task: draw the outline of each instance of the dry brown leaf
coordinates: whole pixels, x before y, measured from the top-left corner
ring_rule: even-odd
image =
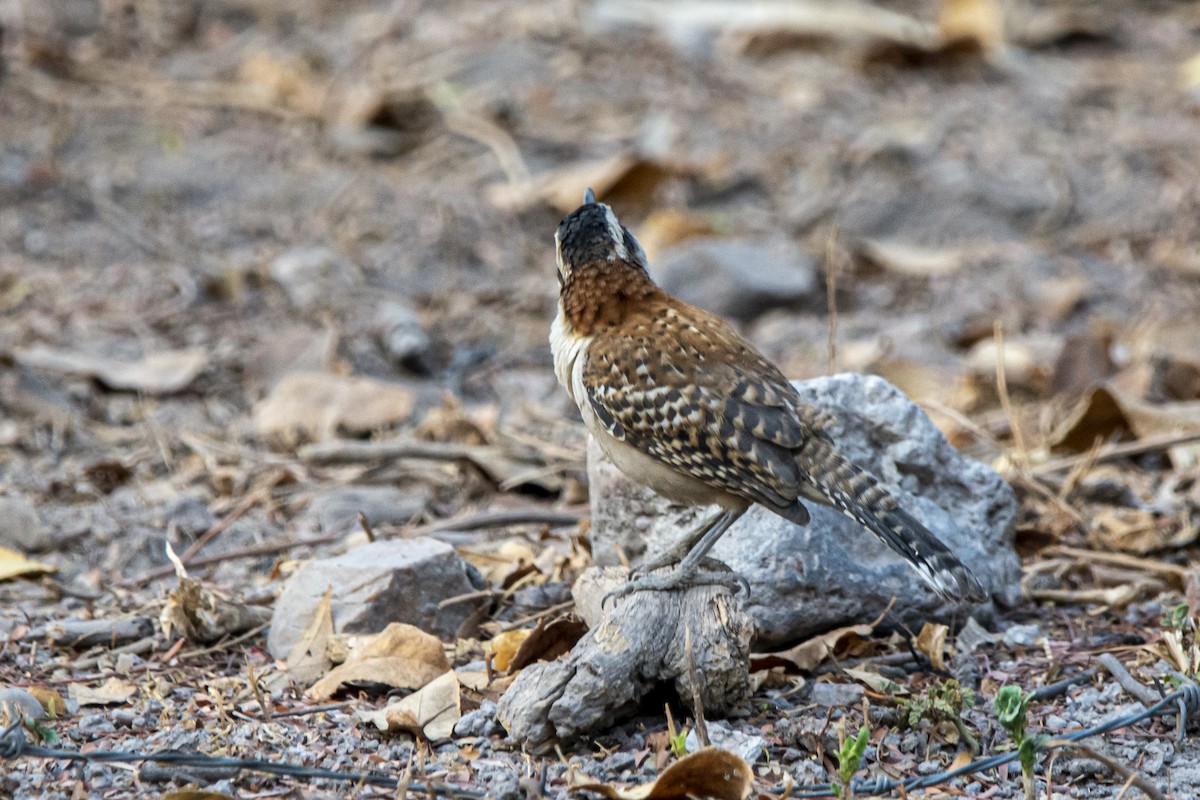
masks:
[[[870,635],[873,630],[873,625],[860,624],[835,629],[810,639],[788,650],[751,656],[753,670],[765,669],[780,665],[791,665],[800,670],[810,671],[827,659],[839,647]]]
[[[30,578],[52,573],[58,571],[53,566],[26,558],[22,553],[0,546],[0,581],[21,577]]]
[[[972,761],[973,759],[972,753],[968,750],[963,750],[957,754],[947,769],[948,772],[953,772],[964,767]]]
[[[539,174],[526,181],[515,184],[507,182],[489,187],[485,192],[487,199],[497,207],[510,210],[524,210],[541,205],[549,205],[564,214],[580,206],[584,188],[591,187],[598,198],[604,202],[625,207],[644,205],[655,189],[671,172],[670,168],[631,153],[623,153],[610,158],[571,165]]]
[[[51,718],[56,718],[62,716],[66,713],[66,704],[59,692],[52,688],[45,686],[31,686],[25,690],[36,699]]]
[[[135,685],[114,676],[105,681],[101,686],[93,688],[83,684],[70,684],[69,693],[72,699],[80,706],[110,705],[126,702],[137,693],[137,689]]]
[[[1200,433],[1200,401],[1194,401],[1154,404],[1140,399],[1118,389],[1110,384],[1095,389],[1080,401],[1066,420],[1051,437],[1051,445],[1080,452],[1089,450],[1097,439],[1105,440],[1129,433],[1140,439],[1172,434],[1185,435]],[[1172,446],[1167,450],[1175,467],[1183,471],[1200,463],[1200,444],[1194,443]]]
[[[388,732],[405,732],[422,735],[429,740],[447,739],[452,733],[454,726],[461,717],[461,691],[455,672],[448,671],[412,694],[379,710],[359,713],[360,718],[375,724],[379,729]]]
[[[517,671],[537,661],[551,661],[570,651],[588,630],[583,620],[574,615],[565,615],[547,623],[541,622],[520,645],[510,661],[510,671]]]
[[[40,345],[15,352],[15,358],[22,366],[68,374],[82,375],[93,378],[111,389],[133,391],[156,395],[169,394],[181,391],[191,384],[208,363],[209,354],[203,349],[191,349],[153,352],[134,362],[116,362],[109,359],[54,349]]]
[[[500,671],[508,671],[517,652],[523,642],[533,634],[533,629],[522,629],[500,633],[484,644],[484,650],[492,655],[494,668]]]
[[[969,47],[985,53],[994,53],[1004,46],[1004,16],[999,0],[942,0],[938,16],[938,25],[943,48],[960,47]]]
[[[1145,509],[1133,508],[1103,507],[1092,513],[1093,533],[1099,543],[1110,549],[1141,555],[1145,555],[1162,550],[1180,548],[1192,543],[1200,536],[1200,532],[1194,526],[1183,523],[1178,519],[1161,515]]]
[[[1073,401],[1096,385],[1100,385],[1114,373],[1115,367],[1110,356],[1112,337],[1104,332],[1095,332],[1066,338],[1053,368],[1049,386],[1050,392],[1055,395],[1064,395]]]
[[[618,788],[603,784],[590,783],[571,786],[571,791],[591,791],[613,800],[689,800],[693,798],[713,798],[717,800],[745,800],[752,791],[753,773],[749,765],[740,757],[726,750],[710,747],[688,755],[667,767],[657,779],[649,783],[627,788]]]
[[[912,277],[932,277],[952,274],[958,271],[966,262],[966,250],[959,248],[933,248],[896,240],[886,240],[864,239],[859,244],[859,252],[866,259],[884,269],[897,274]]]
[[[174,632],[191,642],[204,643],[214,642],[227,635],[235,635],[269,623],[271,610],[262,606],[250,605],[232,600],[202,585],[198,580],[180,576],[176,587],[170,591],[165,605],[160,613],[160,623],[166,636],[170,638]]]
[[[161,800],[236,800],[232,796],[224,793],[206,790],[194,789],[181,789],[168,792],[162,795]]]
[[[480,571],[489,584],[503,588],[511,586],[513,581],[531,571],[538,555],[528,542],[520,539],[508,539],[486,549],[480,548],[459,548],[458,552],[461,557]]]
[[[255,429],[264,437],[278,436],[289,439],[301,434],[313,439],[333,438],[339,430],[351,433],[367,433],[408,419],[413,409],[413,393],[401,386],[368,378],[339,376],[316,372],[296,372],[283,377],[266,398],[256,404],[254,411]]]
[[[455,671],[461,687],[477,692],[482,691],[487,688],[489,683],[487,673],[483,671],[469,671],[460,669]]]
[[[288,671],[297,684],[304,686],[310,686],[329,671],[333,664],[328,652],[330,640],[333,635],[333,625],[331,611],[332,587],[328,587],[307,626],[288,654],[286,661]]]
[[[280,54],[258,51],[249,54],[241,63],[238,70],[238,80],[262,105],[286,108],[308,116],[319,117],[322,112],[326,94],[325,82],[318,80],[309,64],[302,58],[293,54]]]
[[[638,228],[638,238],[651,263],[655,263],[659,255],[670,247],[697,237],[714,235],[716,232],[709,217],[681,209],[660,209],[652,212]]]
[[[383,684],[394,688],[418,689],[451,669],[440,640],[414,626],[402,623],[391,623],[383,631],[368,639],[349,653],[345,661],[312,686],[304,695],[312,700],[325,700],[332,696],[342,684],[354,681],[363,681]]]
[[[880,674],[866,669],[847,668],[843,670],[845,674],[879,694],[883,695],[896,696],[908,694],[908,690],[904,687]]]
[[[926,622],[922,628],[915,642],[916,648],[929,657],[933,668],[940,671],[945,669],[945,644],[949,628],[941,624]]]
[[[1039,391],[1048,385],[1052,370],[1063,348],[1063,338],[1050,334],[1031,334],[1022,336],[1006,337],[1003,343],[1003,365],[1007,385],[1029,387]],[[984,339],[972,346],[965,359],[968,369],[992,382],[996,373],[998,357],[998,345],[994,339]]]

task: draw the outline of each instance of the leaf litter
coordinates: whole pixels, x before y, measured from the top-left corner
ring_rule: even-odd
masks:
[[[557,797],[575,774],[656,797],[760,791],[788,782],[827,783],[837,729],[870,725],[877,773],[908,774],[961,764],[966,750],[947,709],[981,742],[996,729],[984,706],[949,703],[944,671],[990,699],[1002,685],[1049,686],[1112,652],[1145,687],[1196,671],[1198,489],[1195,218],[1192,184],[1195,43],[1171,32],[1195,27],[1189,8],[1021,8],[953,0],[924,7],[804,3],[742,4],[601,2],[578,21],[540,3],[438,17],[422,10],[297,12],[296,27],[322,35],[302,42],[256,2],[236,12],[213,9],[179,29],[141,15],[88,33],[22,29],[20,51],[6,50],[7,199],[0,276],[4,491],[34,498],[51,546],[33,556],[0,542],[0,682],[14,691],[47,693],[72,747],[195,750],[257,756],[302,740],[308,766],[404,769],[509,797],[541,780]],[[754,767],[709,750],[679,758],[655,709],[552,762],[532,763],[505,749],[488,713],[512,673],[573,646],[583,629],[569,614],[569,585],[589,558],[579,517],[586,490],[579,425],[564,410],[543,345],[555,291],[545,238],[586,182],[623,210],[658,252],[701,236],[791,234],[815,255],[845,256],[834,282],[841,365],[885,374],[923,402],[957,445],[1003,470],[1020,494],[1025,600],[980,634],[853,623],[756,662],[754,712],[730,725],[767,743]],[[360,537],[442,536],[483,572],[489,610],[454,643],[386,627],[352,644],[320,609],[287,659],[276,663],[257,632],[291,560],[344,548],[348,537],[310,530],[291,512],[321,488],[359,483],[429,490],[416,519],[355,532]],[[802,378],[828,369],[827,319],[791,307],[747,322],[745,332]],[[362,277],[311,298],[319,313],[298,310],[269,264],[307,235],[350,257]],[[1184,793],[1196,746],[1156,723],[1107,738],[1107,754]],[[1052,734],[1085,726],[1129,703],[1120,686],[1101,675],[1037,704],[1034,725]],[[428,341],[424,374],[392,359],[379,340],[377,304],[412,304]],[[133,616],[160,620],[152,633],[75,647],[51,637],[51,623],[113,621]],[[45,779],[55,791],[140,797],[129,773],[103,766],[82,779],[63,771]],[[1057,758],[1052,789],[1113,794],[1121,781],[1082,758]],[[948,790],[1015,798],[1013,775],[980,773]],[[280,780],[252,775],[224,785],[218,796],[288,792]],[[1149,97],[1139,90],[1141,60],[1175,79],[1174,90]],[[35,771],[23,761],[0,779],[0,793],[28,796]],[[196,577],[175,576],[161,546],[167,540]],[[1029,157],[1052,166],[1012,182]],[[1068,120],[1052,136],[1027,116]],[[298,120],[322,120],[327,130],[308,135]],[[911,126],[913,97],[930,125]]]

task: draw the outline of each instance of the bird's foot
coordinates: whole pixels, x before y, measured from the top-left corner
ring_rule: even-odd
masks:
[[[710,585],[724,586],[734,593],[740,589],[748,598],[750,593],[748,581],[741,575],[733,572],[727,565],[714,559],[705,558],[699,564],[700,569],[689,570],[683,567],[676,568],[670,572],[647,574],[644,568],[634,570],[626,584],[605,594],[600,604],[603,609],[611,599],[615,607],[616,601],[632,593],[643,591],[675,591],[686,590],[697,586]]]

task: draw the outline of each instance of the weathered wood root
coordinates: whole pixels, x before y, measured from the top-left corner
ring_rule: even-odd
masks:
[[[531,665],[521,672],[499,701],[498,717],[513,739],[534,753],[546,752],[559,742],[567,743],[601,733],[618,720],[635,712],[645,696],[662,684],[672,685],[685,703],[692,704],[694,675],[706,717],[739,716],[749,712],[748,654],[753,627],[740,599],[723,586],[702,586],[672,592],[638,591],[601,610],[600,602],[605,593],[623,583],[627,573],[621,568],[592,568],[575,583],[574,593],[579,613],[591,626],[566,659]]]

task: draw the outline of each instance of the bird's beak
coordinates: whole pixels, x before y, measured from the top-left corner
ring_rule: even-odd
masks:
[[[589,187],[585,190],[583,200],[583,204],[588,205],[596,203],[596,200],[594,192],[592,188]]]

